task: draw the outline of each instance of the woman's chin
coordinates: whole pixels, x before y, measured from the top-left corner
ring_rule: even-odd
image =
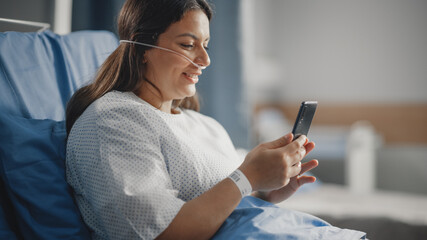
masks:
[[[180,94],[180,96],[173,99],[178,100],[182,100],[186,98],[193,97],[196,93],[195,89],[194,91],[187,91],[184,93]]]
[[[188,86],[188,88],[186,90],[185,97],[191,97],[195,95],[196,93],[196,89],[195,84]]]

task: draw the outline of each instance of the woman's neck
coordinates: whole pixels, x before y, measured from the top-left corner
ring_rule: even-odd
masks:
[[[158,91],[148,84],[143,84],[143,85],[135,95],[142,99],[154,107],[164,112],[171,114],[175,114],[179,113],[179,111],[172,109],[172,104],[173,100],[170,100],[164,101],[161,96],[158,92]]]

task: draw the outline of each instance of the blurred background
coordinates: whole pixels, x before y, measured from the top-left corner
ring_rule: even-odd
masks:
[[[245,81],[250,102],[256,113],[260,113],[258,137],[265,135],[268,114],[273,125],[273,111],[258,111],[270,107],[277,108],[284,114],[290,130],[300,102],[304,100],[319,100],[319,107],[314,120],[310,138],[318,144],[318,150],[312,153],[321,160],[322,167],[316,169],[324,181],[343,183],[349,176],[340,175],[346,172],[343,163],[355,143],[349,145],[350,133],[363,123],[365,130],[370,131],[373,138],[376,170],[376,186],[380,188],[422,193],[427,195],[427,187],[421,187],[427,180],[427,174],[423,173],[427,167],[427,1],[366,0],[352,1],[325,0],[321,1],[286,1],[269,0],[265,1],[242,1],[243,48]],[[370,140],[354,139],[362,143]]]
[[[213,63],[204,73],[198,87],[201,96],[202,112],[215,118],[224,125],[236,146],[243,152],[264,141],[270,141],[291,131],[300,103],[305,100],[317,100],[319,104],[309,135],[310,139],[316,142],[316,148],[308,157],[319,159],[320,166],[312,172],[319,180],[317,186],[337,186],[331,194],[348,195],[352,199],[342,199],[347,205],[339,209],[324,205],[313,205],[313,200],[306,202],[297,197],[286,206],[328,216],[346,213],[350,215],[360,210],[362,217],[370,215],[364,210],[375,212],[373,205],[390,205],[389,209],[378,212],[378,217],[387,217],[413,224],[427,226],[427,10],[427,0],[325,0],[319,1],[293,0],[212,0],[216,14],[211,23],[210,57]],[[16,19],[50,24],[50,30],[60,34],[83,30],[105,30],[116,32],[116,18],[124,0],[0,0],[0,18]],[[30,27],[0,21],[0,31],[36,31],[41,27]],[[329,191],[325,190],[323,195],[306,195],[302,198],[339,204],[339,200],[327,198]],[[353,212],[348,211],[364,199],[370,199]],[[315,207],[310,209],[303,205],[311,204]],[[384,216],[395,210],[395,215]]]

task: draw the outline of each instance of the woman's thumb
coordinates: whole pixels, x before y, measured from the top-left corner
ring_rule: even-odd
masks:
[[[279,148],[285,146],[291,142],[293,138],[292,132],[287,134],[273,141],[262,144],[267,148],[270,149],[274,149]]]

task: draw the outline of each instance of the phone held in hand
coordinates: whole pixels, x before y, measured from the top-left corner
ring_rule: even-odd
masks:
[[[302,102],[292,131],[294,138],[295,139],[301,135],[307,135],[316,110],[318,104],[317,101],[306,101]]]

